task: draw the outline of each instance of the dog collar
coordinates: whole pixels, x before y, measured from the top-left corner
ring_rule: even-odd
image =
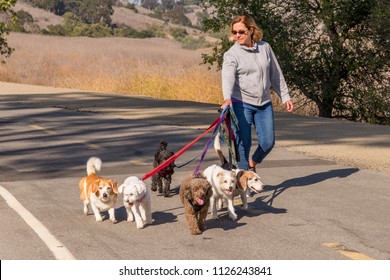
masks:
[[[141,202],[144,198],[146,195],[145,193],[143,196],[138,199],[137,198],[137,202]]]

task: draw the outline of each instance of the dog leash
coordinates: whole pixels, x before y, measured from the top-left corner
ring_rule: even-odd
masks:
[[[165,161],[149,172],[144,175],[141,179],[143,181],[147,180],[148,178],[152,176],[159,171],[167,166],[174,161],[186,151],[195,143],[201,138],[209,132],[219,123],[218,127],[224,119],[224,114],[221,113],[221,114],[204,132],[200,135],[190,142],[180,150],[173,155]],[[225,114],[226,110],[224,110]]]
[[[201,156],[200,161],[195,169],[194,174],[194,176],[197,176],[199,172],[201,163],[202,163],[207,152],[212,142],[212,141],[215,137],[215,135],[222,123],[225,119],[226,113],[230,111],[231,109],[231,107],[230,106],[226,106],[222,111],[220,114],[220,115],[217,120],[218,120],[216,124],[213,132],[211,136],[206,144],[204,148]]]
[[[176,169],[177,168],[181,168],[187,165],[199,157],[197,156],[188,161],[179,165],[177,165],[175,164]]]

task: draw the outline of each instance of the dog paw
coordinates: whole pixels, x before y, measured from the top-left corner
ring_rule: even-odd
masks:
[[[241,209],[246,210],[248,209],[248,205],[243,205],[242,204]]]
[[[95,220],[96,218],[96,222],[102,222],[103,221],[102,217],[96,217]]]
[[[131,217],[126,219],[128,220],[126,221],[130,222],[134,222],[134,218]]]
[[[192,230],[191,233],[193,235],[200,235],[201,233],[201,231],[199,230]]]
[[[235,215],[229,214],[229,218],[233,221],[236,221],[237,219],[237,215]]]
[[[143,229],[144,228],[144,224],[140,223],[142,224],[138,224],[136,225],[137,229]]]

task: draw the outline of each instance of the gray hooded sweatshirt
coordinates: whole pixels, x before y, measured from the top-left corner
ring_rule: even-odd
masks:
[[[270,94],[271,87],[281,99],[283,103],[291,99],[284,77],[276,58],[269,44],[263,41],[260,41],[251,48],[241,45],[237,42],[224,54],[224,58],[222,70],[222,88],[224,99],[235,99],[256,106],[262,106],[272,101]]]

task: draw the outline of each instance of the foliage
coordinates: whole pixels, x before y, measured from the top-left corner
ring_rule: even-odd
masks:
[[[20,10],[15,13],[17,20],[8,24],[7,25],[7,29],[10,31],[28,33],[28,32],[37,33],[39,32],[39,26],[37,26],[36,22],[35,24],[32,15],[27,12],[23,10]]]
[[[80,5],[77,15],[86,23],[89,24],[104,23],[108,25],[111,24],[111,16],[114,11],[112,7],[113,3],[113,0],[83,0]]]
[[[8,35],[8,31],[6,29],[5,23],[2,21],[0,21],[0,61],[1,63],[5,63],[5,58],[9,57],[12,53],[13,49],[9,46],[7,40],[6,35]],[[15,5],[16,1],[17,0],[1,0],[0,3],[0,13],[3,13],[9,16],[14,23],[16,21],[16,17],[11,8]]]
[[[180,40],[178,40],[182,43],[182,47],[185,49],[189,49],[193,50],[201,48],[207,48],[211,46],[211,44],[202,36],[198,38],[195,38],[191,36],[187,36]]]
[[[390,36],[389,27],[390,10],[387,0],[275,0],[210,0],[206,6],[211,5],[215,7],[215,12],[211,18],[204,20],[204,30],[218,31],[227,28],[232,17],[238,13],[251,15],[264,31],[264,40],[269,42],[277,56],[292,92],[300,92],[317,105],[320,117],[340,117],[363,122],[388,124],[390,116],[389,77]],[[215,47],[212,55],[204,55],[204,62],[221,66],[223,53],[229,48],[231,44],[224,38],[219,45]]]
[[[192,25],[191,21],[185,16],[184,11],[184,6],[182,5],[176,5],[173,9],[169,10],[165,13],[166,18],[170,20],[169,21],[175,24],[178,24],[191,27]]]
[[[188,33],[185,28],[171,28],[170,31],[170,33],[174,39],[178,39],[183,38],[189,35],[188,34]]]
[[[84,36],[97,38],[102,37],[106,37],[115,36],[119,37],[140,38],[148,38],[157,36],[152,28],[145,31],[138,31],[132,28],[126,26],[114,27],[110,26],[103,22],[96,23],[92,24],[88,24],[84,23],[81,19],[72,13],[68,12],[69,13],[64,14],[64,25],[49,25],[43,33],[49,35],[72,36]]]
[[[159,4],[157,0],[142,0],[141,2],[141,6],[145,8],[150,10],[154,10],[155,8],[159,6]]]

